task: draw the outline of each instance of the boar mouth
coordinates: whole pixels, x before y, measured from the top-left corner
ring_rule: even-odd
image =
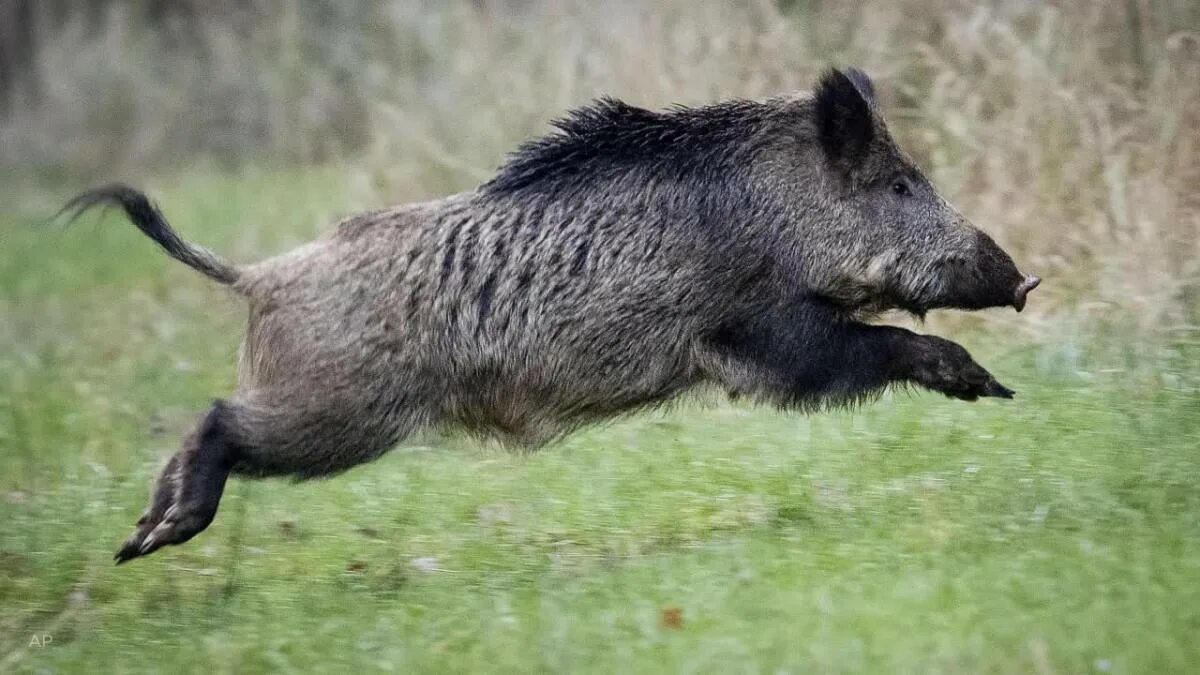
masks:
[[[1021,312],[1025,306],[1028,293],[1036,288],[1041,282],[1040,278],[1033,275],[1029,275],[1019,284],[1015,290],[1012,305],[1017,312]]]
[[[830,302],[870,315],[890,310],[900,310],[923,320],[929,310],[956,309],[971,311],[1010,306],[1020,313],[1026,307],[1028,294],[1040,285],[1041,278],[1034,275],[1021,275],[1013,268],[1010,273],[1017,279],[1016,285],[987,283],[982,282],[977,274],[971,274],[967,280],[960,279],[949,284],[949,289],[938,291],[925,287],[914,293],[896,283],[889,283],[871,293],[863,293],[852,301],[839,300],[833,295],[825,296]]]
[[[945,294],[938,293],[928,300],[917,300],[894,291],[885,293],[881,303],[910,313],[922,318],[928,310],[947,308],[971,311],[1010,306],[1020,313],[1025,308],[1028,294],[1040,285],[1042,279],[1034,275],[1021,275],[1012,270],[1017,280],[1015,286],[1007,284],[999,285],[981,283],[975,275],[969,280],[952,283],[950,292]]]

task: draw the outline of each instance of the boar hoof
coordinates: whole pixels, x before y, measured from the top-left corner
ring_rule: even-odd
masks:
[[[118,565],[134,558],[147,555],[166,545],[183,543],[205,529],[214,519],[229,471],[233,449],[227,428],[228,405],[218,400],[202,420],[197,430],[188,438],[183,449],[170,459],[159,479],[150,507],[139,519],[134,533],[124,543],[114,557]]]
[[[911,379],[921,385],[952,398],[969,401],[973,401],[981,397],[1013,398],[1015,392],[1001,384],[987,371],[973,360],[967,351],[958,344],[933,336],[924,336],[922,349],[918,351]]]

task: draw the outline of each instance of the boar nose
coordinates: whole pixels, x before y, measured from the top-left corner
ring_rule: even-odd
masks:
[[[1029,275],[1018,285],[1014,294],[1013,305],[1017,312],[1022,311],[1026,303],[1026,298],[1029,292],[1036,288],[1040,284],[1041,280],[1038,276]]]

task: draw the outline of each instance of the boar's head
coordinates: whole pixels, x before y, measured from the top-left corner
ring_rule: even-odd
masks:
[[[802,157],[790,163],[797,179],[789,220],[799,237],[790,242],[798,272],[813,291],[852,308],[873,311],[901,309],[920,315],[933,308],[979,309],[1006,306],[1023,309],[1027,295],[1041,280],[1021,273],[1008,253],[945,201],[912,160],[895,144],[875,103],[874,88],[867,75],[855,69],[831,70],[819,82],[812,96],[800,99],[800,144],[793,147]]]

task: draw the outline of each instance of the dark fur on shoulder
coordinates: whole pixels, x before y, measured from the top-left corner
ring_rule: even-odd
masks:
[[[660,112],[639,108],[606,96],[588,106],[576,109],[551,124],[560,132],[527,142],[519,148],[493,178],[482,186],[482,192],[498,195],[532,191],[552,192],[556,190],[587,189],[598,179],[621,179],[631,183],[640,177],[653,176],[659,179],[705,179],[704,173],[728,164],[733,158],[723,154],[729,149],[726,144],[746,138],[748,130],[762,126],[771,112],[769,107],[749,101],[732,101],[698,109],[679,106]]]

